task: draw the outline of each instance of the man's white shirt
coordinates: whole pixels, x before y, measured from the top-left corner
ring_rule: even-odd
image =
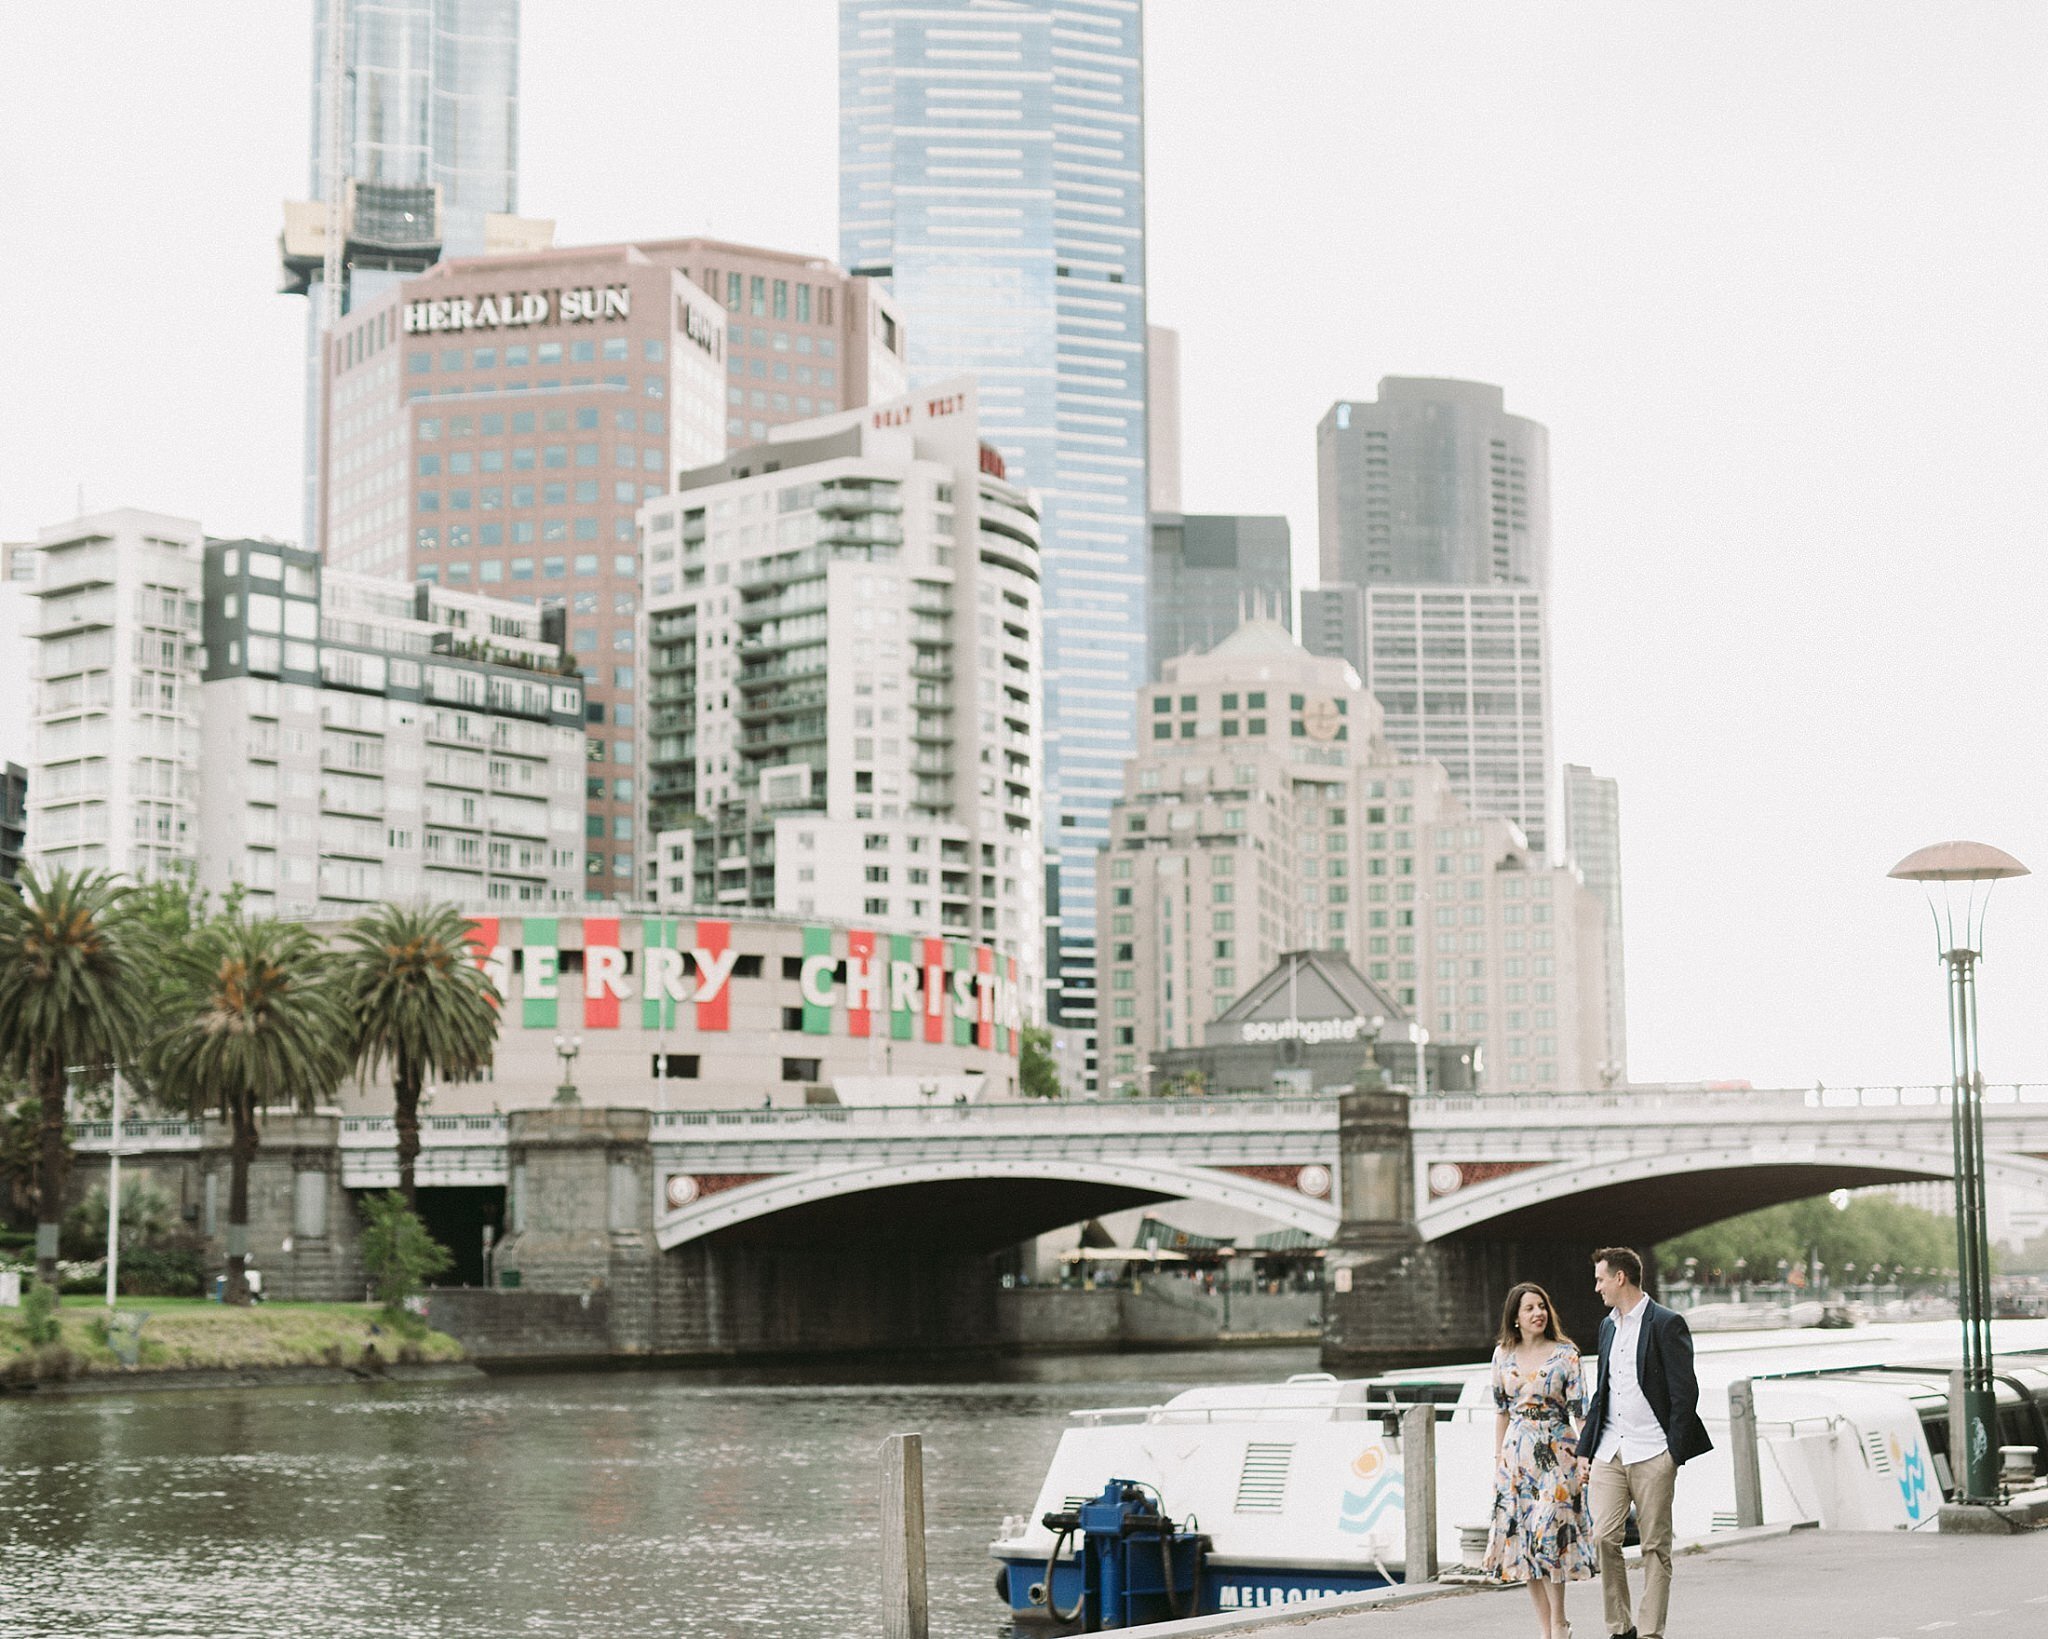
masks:
[[[1607,1420],[1595,1460],[1604,1462],[1618,1457],[1625,1466],[1649,1460],[1668,1450],[1668,1439],[1642,1391],[1637,1368],[1642,1323],[1650,1305],[1646,1294],[1626,1315],[1616,1316],[1616,1328],[1607,1363],[1609,1375]]]

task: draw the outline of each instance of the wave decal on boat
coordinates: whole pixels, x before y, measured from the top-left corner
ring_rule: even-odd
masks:
[[[1401,1471],[1388,1467],[1383,1449],[1373,1447],[1363,1451],[1351,1466],[1353,1473],[1368,1484],[1362,1492],[1346,1488],[1341,1497],[1338,1529],[1351,1534],[1369,1534],[1388,1513],[1404,1509],[1404,1489]]]

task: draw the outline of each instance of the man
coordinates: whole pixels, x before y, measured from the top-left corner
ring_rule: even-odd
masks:
[[[1689,1328],[1681,1315],[1649,1298],[1642,1288],[1643,1266],[1639,1254],[1626,1248],[1606,1248],[1595,1253],[1595,1287],[1610,1312],[1600,1326],[1598,1382],[1576,1447],[1582,1463],[1589,1463],[1592,1524],[1602,1580],[1607,1631],[1616,1639],[1664,1639],[1671,1566],[1671,1509],[1678,1465],[1713,1448],[1697,1412],[1698,1390]],[[1640,1611],[1632,1618],[1623,1543],[1630,1504],[1635,1507],[1645,1576]]]

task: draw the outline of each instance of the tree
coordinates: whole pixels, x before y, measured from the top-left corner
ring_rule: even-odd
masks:
[[[157,1089],[195,1114],[217,1106],[232,1130],[226,1298],[231,1303],[247,1302],[248,1177],[257,1149],[259,1112],[283,1104],[308,1113],[337,1088],[349,1069],[349,1022],[329,957],[305,926],[266,920],[245,923],[223,918],[204,924],[171,958],[167,1019],[148,1056]]]
[[[1019,1074],[1021,1091],[1026,1098],[1059,1099],[1065,1095],[1059,1076],[1056,1063],[1050,1052],[1052,1039],[1049,1031],[1043,1027],[1026,1026],[1022,1034]]]
[[[415,1174],[419,1148],[419,1103],[427,1075],[446,1079],[473,1074],[492,1062],[498,1030],[498,993],[473,958],[467,919],[447,905],[414,910],[388,904],[354,922],[345,934],[337,968],[351,1024],[350,1052],[360,1075],[376,1075],[388,1061],[391,1068],[401,1195],[409,1208],[416,1204]]]
[[[0,893],[0,1070],[22,1078],[37,1103],[37,1279],[54,1287],[69,1157],[65,1118],[69,1077],[75,1071],[95,1080],[130,1062],[148,1028],[147,995],[139,964],[130,890],[106,873],[57,871],[45,882],[31,869],[23,871],[19,893]]]
[[[1826,1196],[1788,1203],[1726,1220],[1659,1245],[1656,1260],[1667,1278],[1683,1269],[1688,1258],[1696,1259],[1701,1278],[1734,1282],[1739,1260],[1747,1280],[1775,1280],[1780,1262],[1803,1269],[1810,1257],[1817,1257],[1829,1272],[1841,1272],[1853,1263],[1860,1271],[1901,1266],[1932,1271],[1953,1268],[1956,1250],[1954,1221],[1881,1195],[1853,1195],[1840,1209]]]
[[[399,1192],[365,1196],[362,1205],[365,1226],[362,1242],[362,1257],[377,1294],[387,1313],[395,1319],[405,1312],[406,1300],[418,1294],[430,1279],[452,1267],[452,1255],[436,1241]]]

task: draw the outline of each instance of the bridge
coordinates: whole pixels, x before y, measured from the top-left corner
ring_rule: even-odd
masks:
[[[1345,1217],[1334,1097],[1237,1097],[653,1112],[649,1129],[654,1238],[663,1250],[730,1231],[832,1232],[878,1210],[900,1221],[961,1213],[972,1236],[991,1247],[1123,1206],[1186,1198],[1241,1209],[1328,1240]],[[1545,1236],[1592,1220],[1621,1238],[1656,1241],[1743,1211],[1845,1187],[1950,1176],[1953,1156],[1945,1086],[1774,1090],[1684,1089],[1432,1096],[1411,1101],[1413,1220],[1425,1243],[1472,1234]],[[1990,1187],[2048,1192],[2048,1084],[1987,1087],[1985,1117]],[[510,1179],[511,1118],[503,1115],[426,1116],[417,1179],[423,1187],[505,1186]],[[389,1117],[345,1117],[339,1122],[340,1184],[351,1191],[396,1186],[395,1138]],[[201,1149],[202,1122],[126,1121],[122,1152],[136,1158]],[[111,1148],[110,1122],[79,1123],[73,1141],[81,1155]]]

